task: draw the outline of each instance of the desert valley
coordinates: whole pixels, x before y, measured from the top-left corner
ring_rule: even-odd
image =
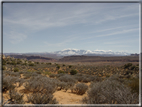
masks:
[[[31,55],[19,54],[5,54],[2,61],[3,79],[2,84],[3,100],[3,104],[63,104],[139,104],[139,55],[133,55],[110,56],[103,55],[98,56],[90,55],[79,55],[59,56],[51,55],[48,57],[39,55],[29,54]]]

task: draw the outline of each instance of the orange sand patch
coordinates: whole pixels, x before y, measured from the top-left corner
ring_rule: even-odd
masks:
[[[55,96],[53,97],[57,99],[55,100],[57,100],[59,104],[83,104],[81,101],[84,96],[86,96],[86,92],[84,95],[79,95],[72,93],[71,94],[71,90],[69,90],[66,92],[63,90],[59,91],[56,91],[53,95]]]

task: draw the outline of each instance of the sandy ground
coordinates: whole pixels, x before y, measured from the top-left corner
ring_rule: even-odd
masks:
[[[87,96],[87,92],[83,95],[78,95],[74,93],[71,93],[71,90],[67,90],[65,93],[65,90],[61,90],[59,91],[55,91],[57,92],[53,93],[54,97],[58,102],[58,104],[82,104],[81,100],[82,100],[83,97]],[[23,85],[20,87],[14,88],[16,89],[18,93],[23,94],[24,94],[23,100],[26,101],[27,101],[27,95],[30,93],[25,93],[24,90],[25,89]],[[7,101],[9,97],[8,92],[8,91],[5,93],[3,93],[3,103]],[[89,83],[84,83],[89,86],[91,84]],[[19,86],[19,83],[15,84],[18,86]],[[29,104],[31,103],[27,103],[25,104]]]
[[[79,95],[72,93],[71,94],[71,90],[69,90],[66,92],[63,90],[59,91],[57,91],[52,95],[54,95],[54,99],[55,97],[56,99],[59,103],[60,104],[82,104],[82,102],[81,101],[84,96],[86,96],[86,92],[84,95]]]

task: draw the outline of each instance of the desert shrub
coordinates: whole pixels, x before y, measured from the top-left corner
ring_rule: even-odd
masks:
[[[135,69],[133,70],[139,71],[139,66],[135,66]]]
[[[20,70],[18,68],[14,68],[14,72],[18,72]]]
[[[26,80],[22,78],[20,79],[19,79],[18,83],[19,81],[19,87],[23,85],[23,84]]]
[[[23,71],[19,71],[19,74],[24,74],[26,72]]]
[[[124,65],[124,69],[126,69],[132,66],[132,63],[128,63]]]
[[[65,64],[62,65],[65,66]]]
[[[86,77],[82,77],[82,81],[80,82],[85,82],[86,83],[90,82],[89,78]]]
[[[60,76],[59,79],[61,82],[57,85],[61,88],[59,89],[65,89],[66,91],[70,88],[74,86],[77,81],[76,79],[75,79],[71,76],[67,74],[66,75]]]
[[[27,79],[31,77],[32,76],[32,72],[27,72],[23,74],[25,80],[26,79]]]
[[[58,85],[58,90],[66,89],[67,85],[67,83],[65,82],[59,82]]]
[[[28,102],[31,102],[33,104],[56,104],[59,103],[55,100],[57,99],[54,99],[52,94],[48,93],[45,94],[41,93],[36,93],[32,94],[28,96],[27,95]]]
[[[32,63],[30,63],[29,66],[34,66],[34,64]]]
[[[130,67],[130,70],[133,70],[137,67],[134,65]]]
[[[66,74],[62,76],[61,75],[58,79],[61,81],[66,82],[71,82],[76,83],[78,81],[70,75]]]
[[[53,63],[46,63],[47,65],[51,65]]]
[[[78,83],[76,86],[71,89],[73,93],[75,93],[81,95],[82,95],[87,91],[88,87],[88,86],[83,83]]]
[[[37,64],[39,64],[39,62],[34,62]]]
[[[34,73],[41,74],[41,72],[39,71],[37,71]]]
[[[54,93],[57,87],[56,85],[57,81],[58,80],[51,79],[45,76],[39,75],[40,76],[32,77],[31,77],[29,81],[24,85],[25,89],[32,92],[39,92],[52,93],[50,94]]]
[[[2,91],[5,92],[8,90],[12,90],[16,87],[12,84],[16,83],[19,78],[8,76],[7,76],[3,78],[2,85],[3,86]]]
[[[27,63],[23,63],[22,65],[27,65]]]
[[[60,66],[58,64],[56,68],[59,69],[60,69]]]
[[[83,76],[74,76],[74,77],[78,82],[82,82]]]
[[[70,68],[73,66],[69,65],[69,69]]]
[[[14,90],[10,90],[9,92],[10,100],[9,98],[10,103],[8,104],[24,104],[25,102],[23,100],[23,95],[22,95],[18,93]]]
[[[6,65],[6,60],[4,59],[2,59],[2,65]]]
[[[95,82],[100,82],[104,80],[100,77],[96,76],[94,76],[92,81]]]
[[[76,70],[72,70],[71,69],[70,74],[73,75],[77,74],[77,71]]]
[[[5,74],[7,76],[11,74],[11,71],[4,71],[3,74]]]
[[[130,73],[130,76],[133,72],[130,70],[126,71],[125,71],[124,75],[129,75]]]
[[[90,75],[76,74],[75,76],[74,74],[75,79],[76,79],[80,82],[85,82],[85,83],[93,81],[96,82],[102,81],[102,78],[100,77]]]
[[[12,72],[11,71],[10,76],[20,77],[20,76],[19,72]]]
[[[7,64],[11,64],[12,63],[8,61]]]
[[[48,75],[52,74],[48,71],[44,72],[41,73],[44,75]]]
[[[59,69],[58,74],[62,73],[66,73],[64,71],[60,70]]]
[[[115,81],[122,83],[124,82],[124,81],[123,77],[122,79],[120,75],[116,74],[113,75],[108,78],[108,80],[112,81],[116,80]]]
[[[58,82],[57,87],[58,85],[58,90],[62,90],[62,89],[66,91],[75,85],[75,83],[71,82]]]
[[[33,72],[32,74],[31,72],[31,76],[37,76],[41,73],[38,74],[37,72]]]
[[[55,78],[56,76],[56,74],[50,74],[49,77],[51,78]]]
[[[62,73],[54,75],[57,77],[55,78],[58,78],[65,75],[64,73]]]
[[[6,67],[4,66],[2,66],[2,70],[6,70]]]
[[[18,61],[17,64],[20,64],[22,62]]]
[[[132,79],[130,83],[128,85],[131,89],[133,93],[137,92],[139,95],[139,78],[135,78],[133,79]]]
[[[17,63],[13,60],[11,63],[11,65],[16,65]]]
[[[100,82],[93,84],[92,88],[87,92],[87,94],[88,96],[83,98],[83,103],[92,104],[137,104],[138,102],[138,94],[134,93],[131,93],[131,90],[127,87],[119,82],[114,80],[113,81],[108,79],[109,80],[106,80],[102,82]]]

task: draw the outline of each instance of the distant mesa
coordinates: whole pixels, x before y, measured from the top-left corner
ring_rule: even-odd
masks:
[[[139,56],[139,54],[135,53],[136,54],[131,54],[131,56]]]

